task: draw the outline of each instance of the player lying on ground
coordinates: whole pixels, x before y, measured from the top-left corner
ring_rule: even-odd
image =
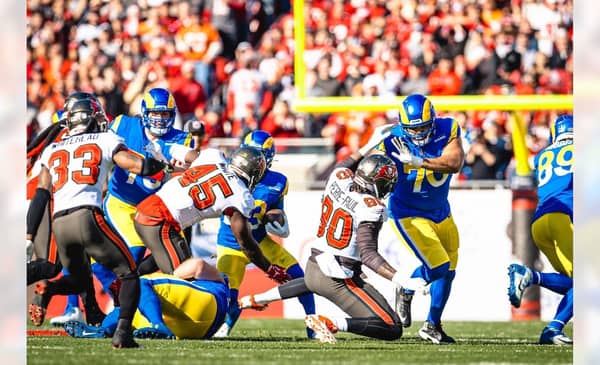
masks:
[[[207,339],[213,336],[224,321],[228,307],[229,293],[228,281],[226,277],[220,274],[215,267],[198,258],[192,258],[181,265],[175,270],[174,275],[159,273],[145,275],[140,278],[141,288],[140,301],[132,323],[135,329],[133,333],[134,337],[139,338],[168,339],[172,338],[183,339]],[[116,329],[120,308],[116,307],[105,319],[100,327],[89,326],[81,322],[73,321],[68,322],[63,326],[69,335],[79,338],[99,338],[110,337]]]

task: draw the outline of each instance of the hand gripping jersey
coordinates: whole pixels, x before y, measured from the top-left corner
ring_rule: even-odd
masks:
[[[397,218],[402,218],[414,216],[423,217],[438,223],[450,215],[450,208],[448,197],[451,174],[431,171],[424,168],[417,168],[401,163],[396,156],[400,149],[400,142],[410,146],[412,153],[418,156],[432,158],[439,157],[447,144],[455,138],[460,138],[460,129],[457,122],[452,118],[443,118],[439,117],[435,119],[433,135],[428,143],[422,147],[413,145],[399,127],[393,127],[391,135],[383,141],[380,147],[396,164],[398,168],[398,182],[390,197],[388,205],[390,216]]]
[[[200,155],[184,173],[168,181],[156,194],[162,201],[182,229],[187,227],[206,218],[216,218],[223,214],[230,215],[233,209],[237,209],[242,215],[249,218],[254,207],[254,201],[251,194],[246,186],[240,178],[228,169],[224,155],[216,149],[204,149]]]
[[[561,212],[569,215],[573,222],[573,170],[574,152],[573,139],[555,142],[538,153],[534,160],[535,171],[538,184],[538,192],[539,200],[537,208],[532,220],[533,222],[546,213]]]
[[[110,130],[123,137],[129,149],[144,158],[149,157],[153,157],[156,159],[170,161],[172,157],[170,154],[170,146],[173,144],[181,144],[193,148],[191,134],[174,128],[156,141],[152,141],[146,136],[145,129],[140,117],[135,117],[119,115],[110,126]],[[108,193],[132,205],[136,205],[149,195],[157,191],[163,182],[147,177],[142,177],[116,166],[109,181],[108,188]]]
[[[104,133],[94,133],[77,135],[52,144],[45,149],[40,159],[40,163],[48,168],[52,177],[54,197],[54,212],[59,212],[63,210],[86,205],[101,207],[103,187],[105,181],[113,163],[112,156],[121,148],[125,148],[123,139],[111,132]]]
[[[288,184],[287,179],[284,174],[267,169],[264,176],[254,189],[252,193],[255,203],[249,221],[252,226],[252,233],[255,240],[260,243],[264,239],[267,234],[265,226],[262,221],[265,213],[272,209],[283,209],[283,197],[287,194]],[[228,217],[221,217],[221,223],[217,239],[218,244],[227,247],[239,250],[241,249],[238,244],[230,228]]]
[[[357,192],[351,191],[353,174],[351,170],[346,168],[337,168],[332,173],[328,181],[322,198],[321,215],[316,241],[314,247],[322,251],[329,252],[334,255],[348,257],[360,262],[359,248],[356,240],[358,225],[362,222],[382,222],[387,220],[386,209],[382,202],[371,195]]]

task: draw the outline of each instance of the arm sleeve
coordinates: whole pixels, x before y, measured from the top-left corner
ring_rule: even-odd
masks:
[[[396,270],[392,268],[386,260],[381,256],[377,250],[378,242],[378,237],[382,224],[381,222],[363,222],[359,224],[357,231],[357,243],[359,247],[360,255],[362,263],[383,277],[391,280]]]
[[[336,164],[335,168],[347,168],[353,171],[354,172],[358,166],[358,165],[362,159],[362,157],[358,159],[351,158],[353,157],[351,156],[348,157],[337,164]]]

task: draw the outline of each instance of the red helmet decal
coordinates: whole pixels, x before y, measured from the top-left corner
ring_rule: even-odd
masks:
[[[397,174],[397,170],[395,166],[387,165],[385,165],[380,168],[375,177],[375,179],[384,178],[391,179]]]

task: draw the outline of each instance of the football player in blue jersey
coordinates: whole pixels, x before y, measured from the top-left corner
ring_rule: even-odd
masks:
[[[255,202],[253,214],[249,221],[252,226],[252,233],[265,257],[272,263],[282,266],[293,279],[303,277],[304,272],[294,257],[271,237],[269,233],[282,237],[287,237],[290,229],[284,212],[283,216],[285,220],[282,226],[277,221],[269,222],[264,221],[265,213],[275,209],[284,210],[284,197],[287,193],[288,183],[286,176],[270,169],[275,153],[275,148],[273,139],[269,133],[261,130],[256,130],[246,136],[241,146],[255,147],[261,150],[267,162],[267,169],[263,177],[252,192]],[[230,305],[225,323],[215,336],[220,337],[227,337],[241,313],[238,303],[239,288],[244,277],[246,267],[250,262],[239,246],[226,219],[222,217],[217,239],[217,266],[218,270],[228,276],[230,281],[231,295]],[[312,293],[298,297],[307,315],[315,313],[315,303]],[[307,328],[307,335],[312,338],[315,332]]]
[[[416,281],[425,285],[430,283],[431,302],[428,316],[423,326],[418,331],[420,337],[436,344],[448,344],[456,341],[442,330],[441,318],[444,308],[449,297],[458,259],[459,237],[457,228],[452,217],[448,197],[451,175],[460,171],[464,160],[464,155],[458,122],[449,117],[437,117],[432,103],[428,98],[420,94],[413,94],[406,97],[402,103],[399,115],[399,124],[392,129],[392,134],[382,141],[380,149],[395,162],[398,169],[398,182],[388,201],[389,220],[396,235],[422,263],[410,276]],[[411,303],[414,291],[405,287],[396,289],[396,309],[405,328],[411,325]]]
[[[126,144],[132,152],[142,157],[151,157],[169,163],[173,160],[184,161],[185,152],[194,147],[192,138],[189,133],[174,128],[176,109],[175,99],[169,91],[163,88],[153,88],[144,94],[141,104],[141,116],[118,115],[108,128],[118,135],[124,138]],[[133,222],[137,204],[158,190],[164,182],[158,180],[133,174],[116,166],[108,182],[108,190],[104,199],[103,206],[107,220],[126,242],[137,264],[141,261],[144,256],[146,249],[141,239],[135,230]],[[113,274],[98,264],[93,264],[92,269],[105,288],[109,287],[115,278]],[[140,266],[140,275],[144,274]]]
[[[535,173],[537,180],[539,201],[533,217],[531,229],[534,242],[547,258],[557,273],[542,273],[518,264],[510,264],[509,269],[509,298],[512,305],[519,308],[524,290],[531,285],[538,285],[563,295],[554,318],[543,330],[539,340],[540,344],[572,345],[573,341],[564,334],[563,329],[565,325],[573,316],[573,170],[574,155],[573,134],[573,115],[560,115],[551,128],[550,144],[536,155],[534,161]]]
[[[215,267],[198,258],[192,258],[184,262],[175,270],[173,275],[161,273],[154,273],[140,277],[141,292],[138,308],[133,318],[132,325],[135,329],[132,334],[137,338],[164,339],[208,339],[216,332],[223,322],[228,308],[229,292],[226,276],[220,274]],[[80,338],[99,338],[110,337],[116,329],[120,308],[116,307],[104,320],[99,327],[86,325],[80,321],[69,321],[63,326],[70,336]]]

